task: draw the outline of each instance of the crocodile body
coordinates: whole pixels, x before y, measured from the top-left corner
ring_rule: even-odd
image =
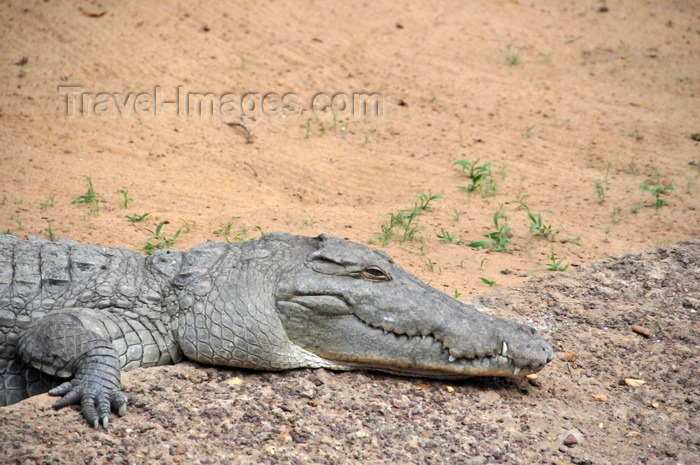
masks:
[[[430,287],[396,265],[385,253],[327,235],[312,238],[273,232],[256,241],[239,243],[207,242],[188,251],[160,250],[148,258],[124,248],[105,248],[62,239],[53,242],[31,237],[25,241],[9,235],[0,236],[0,406],[12,404],[30,396],[46,392],[61,396],[54,407],[80,403],[84,417],[95,426],[107,426],[110,409],[124,415],[127,397],[121,392],[120,373],[136,368],[176,363],[185,358],[207,364],[270,370],[301,368],[374,369],[403,375],[450,378],[484,375],[513,376],[536,372],[552,359],[552,349],[532,328],[507,320],[491,317]]]

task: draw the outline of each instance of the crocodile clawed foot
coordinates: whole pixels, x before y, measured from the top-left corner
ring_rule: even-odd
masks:
[[[111,410],[115,410],[120,417],[125,414],[127,406],[127,399],[125,394],[121,391],[113,391],[109,392],[102,386],[88,382],[83,383],[76,379],[66,382],[55,388],[49,391],[49,395],[60,396],[64,396],[53,404],[53,408],[57,409],[77,403],[81,403],[81,413],[88,423],[96,429],[102,428],[107,429],[109,425],[109,418]]]

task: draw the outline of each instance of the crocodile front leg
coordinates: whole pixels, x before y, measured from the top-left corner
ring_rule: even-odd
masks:
[[[112,344],[93,323],[92,318],[85,314],[61,312],[47,315],[34,323],[21,333],[18,340],[18,353],[23,363],[48,374],[62,378],[74,378],[49,391],[50,395],[64,396],[52,406],[57,409],[80,401],[82,414],[90,424],[96,428],[108,426],[110,410],[114,409],[120,416],[126,412],[127,400],[120,388],[120,363],[119,356]]]

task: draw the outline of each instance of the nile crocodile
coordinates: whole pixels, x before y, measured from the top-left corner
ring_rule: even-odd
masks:
[[[256,241],[238,243],[208,242],[186,251],[160,250],[148,258],[126,248],[105,248],[64,239],[53,241],[32,237],[25,241],[9,235],[0,235],[0,407],[40,393],[62,396],[53,407],[80,403],[84,418],[96,428],[107,427],[111,409],[123,416],[128,399],[121,390],[120,373],[131,369],[181,362],[184,358],[202,363],[265,370],[281,370],[306,367],[344,370],[371,369],[404,375],[443,378],[456,378],[480,375],[515,376],[537,372],[554,356],[551,348],[531,327],[489,316],[438,291],[397,266],[386,253],[328,235],[311,238],[273,232]]]

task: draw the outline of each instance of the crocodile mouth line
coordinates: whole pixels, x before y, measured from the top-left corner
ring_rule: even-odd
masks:
[[[472,357],[453,356],[450,352],[450,348],[444,345],[441,339],[432,334],[424,334],[409,335],[405,333],[398,333],[379,326],[373,325],[359,318],[357,319],[374,331],[381,332],[381,337],[392,337],[396,343],[418,345],[434,350],[439,350],[445,362],[443,367],[448,368],[455,373],[474,371],[492,371],[500,373],[509,373],[513,376],[525,375],[534,372],[531,366],[518,367],[514,358],[509,357],[509,350],[507,342],[503,341],[500,353],[488,354]]]

